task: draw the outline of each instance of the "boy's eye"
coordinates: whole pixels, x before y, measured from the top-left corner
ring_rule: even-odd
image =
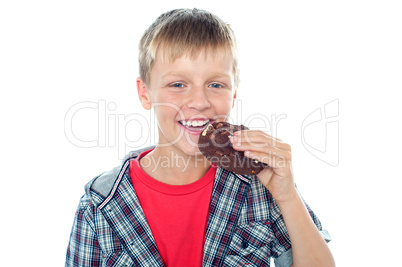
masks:
[[[173,87],[180,88],[184,87],[185,86],[181,83],[175,83],[170,85]]]
[[[223,86],[217,83],[214,83],[210,85],[211,87],[216,88],[220,88]]]

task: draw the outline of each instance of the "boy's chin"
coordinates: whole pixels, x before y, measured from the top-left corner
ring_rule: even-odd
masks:
[[[197,157],[204,157],[200,150],[199,151],[198,145],[195,146],[188,144],[185,146],[181,148],[183,149],[181,149],[184,155],[188,156]]]
[[[187,148],[183,150],[184,154],[188,156],[193,156],[198,157],[203,156],[198,147],[189,147],[191,148]]]

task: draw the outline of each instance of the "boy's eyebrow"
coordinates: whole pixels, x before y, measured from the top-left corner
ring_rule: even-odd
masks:
[[[173,72],[169,72],[163,75],[161,78],[165,78],[171,76],[180,76],[185,75],[185,72],[179,72],[175,71]]]
[[[186,74],[186,72],[182,72],[174,71],[173,72],[169,72],[165,74],[161,77],[162,79],[171,76],[185,76]],[[230,78],[232,77],[228,74],[224,72],[214,72],[216,73],[211,73],[212,78],[219,78],[221,77]]]

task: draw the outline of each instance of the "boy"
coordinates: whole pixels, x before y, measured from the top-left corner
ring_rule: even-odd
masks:
[[[157,121],[159,138],[157,146],[133,152],[124,160],[122,165],[93,179],[86,187],[86,192],[78,207],[67,253],[66,266],[269,266],[271,257],[275,258],[276,266],[333,266],[334,261],[324,239],[320,236],[321,225],[314,213],[305,206],[294,185],[291,167],[291,154],[289,145],[262,132],[253,130],[236,132],[231,141],[235,150],[244,151],[246,156],[270,165],[256,176],[239,175],[217,167],[202,156],[197,145],[200,133],[213,121],[226,121],[234,104],[239,80],[238,75],[237,50],[235,37],[230,27],[211,13],[200,10],[179,9],[161,15],[144,34],[140,43],[140,76],[137,80],[138,95],[144,109],[154,108]]]

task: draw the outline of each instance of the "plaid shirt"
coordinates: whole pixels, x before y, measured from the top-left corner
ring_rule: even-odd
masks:
[[[93,179],[86,187],[85,194],[81,199],[76,213],[68,247],[65,266],[164,266],[162,259],[129,177],[129,163],[143,151],[151,148],[133,152],[124,160],[122,165]],[[249,176],[235,174],[218,167],[217,169],[210,206],[208,222],[206,231],[203,261],[203,266],[270,266],[270,258],[274,257],[276,267],[288,266],[292,265],[292,256],[290,240],[284,221],[279,208],[269,191],[257,180]],[[307,207],[318,229],[322,230],[319,220],[307,205]]]

